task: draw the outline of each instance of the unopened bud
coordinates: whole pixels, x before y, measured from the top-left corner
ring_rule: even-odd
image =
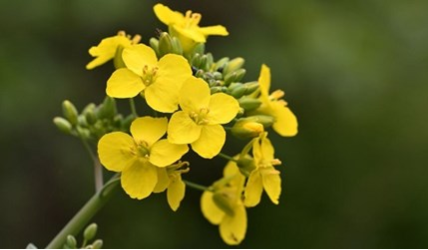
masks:
[[[191,51],[192,56],[193,55],[197,53],[201,55],[205,53],[205,44],[203,43],[196,43],[193,47]]]
[[[172,53],[173,49],[173,45],[172,38],[167,32],[162,32],[159,39],[159,51],[160,57],[161,57],[167,54]]]
[[[245,95],[249,95],[256,91],[259,87],[259,83],[256,81],[252,82],[249,82],[244,84],[246,91],[245,90]]]
[[[227,89],[226,87],[220,86],[215,86],[210,88],[211,92],[211,94],[218,93],[224,93]]]
[[[84,231],[83,235],[85,240],[88,241],[92,240],[95,236],[97,232],[97,224],[93,223],[91,224],[87,227],[86,228]]]
[[[70,235],[68,235],[66,239],[66,244],[65,242],[64,248],[69,249],[76,249],[77,247],[77,242],[74,236]]]
[[[85,140],[87,140],[91,138],[91,133],[88,129],[80,127],[77,127],[77,132],[80,138],[81,138]]]
[[[191,61],[191,65],[198,69],[201,68],[201,54],[197,53],[195,53],[192,58]]]
[[[247,97],[245,96],[241,98],[238,101],[241,107],[246,111],[251,111],[256,109],[260,107],[262,103],[260,100],[251,97]]]
[[[61,117],[55,117],[53,120],[54,123],[57,128],[61,131],[66,134],[71,134],[72,128],[72,126],[69,121]]]
[[[108,96],[106,96],[103,102],[99,107],[99,108],[97,112],[97,117],[100,119],[111,119],[115,116],[117,111],[115,99]]]
[[[82,113],[85,117],[88,124],[94,124],[97,120],[95,113],[96,107],[97,106],[93,103],[89,103],[83,110]]]
[[[229,83],[237,82],[241,81],[244,76],[245,76],[246,72],[246,70],[244,69],[238,69],[238,70],[231,72],[227,74],[223,73],[225,74],[224,80],[224,84],[227,85],[231,84]]]
[[[180,41],[177,37],[173,37],[172,40],[172,53],[179,55],[182,55],[183,53],[183,49]]]
[[[241,139],[245,139],[257,137],[263,132],[264,132],[264,125],[256,121],[252,121],[252,119],[244,118],[242,118],[235,123],[231,130],[232,134],[236,137]]]
[[[242,68],[245,62],[245,60],[243,58],[239,57],[237,58],[232,59],[234,60],[229,61],[227,65],[225,65],[225,67],[223,71],[224,74],[226,75],[230,73],[235,72],[237,70]]]
[[[223,57],[225,58],[222,58],[215,63],[214,70],[216,71],[223,72],[225,67],[228,63],[229,62],[229,58],[227,57]]]
[[[251,121],[260,123],[266,128],[271,127],[275,121],[275,118],[271,116],[265,115],[256,115],[252,116],[245,118],[247,121]]]
[[[70,101],[66,100],[65,100],[62,105],[63,110],[63,114],[66,119],[73,125],[76,125],[78,121],[78,114],[77,110],[73,104]]]
[[[151,38],[149,41],[150,47],[154,50],[158,57],[160,57],[159,50],[159,40],[155,38]]]
[[[101,249],[103,245],[103,240],[99,239],[95,241],[92,243],[92,248],[95,249]]]

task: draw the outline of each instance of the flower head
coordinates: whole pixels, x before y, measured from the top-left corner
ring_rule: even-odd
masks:
[[[212,158],[218,154],[225,143],[226,135],[225,131],[221,124],[226,124],[236,117],[239,110],[239,103],[232,97],[223,93],[210,94],[210,89],[207,83],[198,78],[190,77],[183,85],[180,92],[179,104],[182,110],[177,112],[172,115],[171,120],[168,126],[168,139],[171,143],[178,144],[191,144],[193,150],[201,156],[205,158]]]
[[[131,132],[132,136],[122,132],[115,132],[104,135],[99,141],[98,146],[98,154],[101,162],[108,170],[122,173],[121,180],[122,187],[131,198],[143,199],[152,193],[158,181],[158,168],[169,166],[181,158],[188,150],[187,145],[175,145],[170,143],[165,139],[159,140],[165,135],[167,127],[167,118],[162,118],[142,117],[135,120],[131,125]]]
[[[260,96],[260,100],[263,104],[253,113],[258,114],[262,114],[269,115],[275,118],[275,121],[273,125],[273,129],[282,136],[293,136],[297,134],[298,130],[298,124],[297,119],[290,109],[287,106],[287,102],[281,98],[284,96],[284,92],[281,90],[277,90],[269,95],[270,86],[271,80],[271,76],[270,69],[266,65],[262,65],[260,76],[258,80],[260,87],[261,94]]]
[[[150,107],[159,112],[171,113],[178,109],[178,93],[183,82],[192,75],[191,69],[186,59],[182,56],[171,54],[166,55],[158,61],[157,57],[152,48],[142,44],[140,44],[124,49],[122,56],[126,68],[122,68],[115,71],[107,82],[107,95],[116,98],[132,98],[142,93]]]
[[[273,167],[282,163],[280,160],[274,158],[274,149],[270,141],[267,137],[267,133],[265,132],[253,142],[253,153],[255,169],[250,174],[245,190],[245,205],[248,207],[256,206],[260,201],[263,190],[264,189],[268,195],[271,201],[275,204],[279,204],[279,197],[281,193],[281,183],[280,172]]]
[[[126,35],[124,31],[119,31],[117,35],[103,39],[97,46],[94,46],[89,49],[89,54],[96,58],[94,59],[86,65],[86,69],[90,70],[103,64],[110,60],[114,59],[117,55],[119,51],[123,49],[139,42],[141,38],[138,34],[132,39]]]
[[[176,164],[172,165],[165,168],[158,168],[158,182],[154,190],[155,193],[159,193],[167,190],[167,200],[170,207],[173,211],[177,211],[185,195],[185,184],[182,179],[181,174],[189,172],[188,162],[179,162]]]
[[[246,210],[242,200],[242,195],[245,178],[240,172],[235,162],[229,162],[224,171],[224,177],[212,186],[213,191],[205,191],[202,196],[201,201],[201,209],[205,218],[213,224],[219,226],[220,235],[225,242],[230,245],[237,245],[244,239],[247,227],[247,219]]]
[[[204,27],[199,27],[199,23],[202,17],[200,13],[193,13],[191,10],[187,11],[185,15],[177,11],[173,11],[169,8],[161,4],[154,5],[154,11],[159,20],[169,27],[170,33],[178,37],[181,42],[183,46],[184,51],[188,51],[192,48],[195,43],[205,43],[208,36],[213,35],[227,36],[228,32],[225,27],[220,25]]]

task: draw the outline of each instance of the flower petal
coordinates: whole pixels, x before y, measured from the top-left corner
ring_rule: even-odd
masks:
[[[192,71],[188,62],[183,56],[172,54],[168,54],[159,59],[158,66],[159,70],[157,72],[158,78],[167,78],[173,80],[175,85],[178,85],[179,89],[181,89],[182,84],[190,77],[192,76]]]
[[[133,121],[130,129],[132,135],[137,143],[142,141],[146,142],[150,147],[157,141],[165,134],[167,130],[167,126],[168,122],[166,117],[157,118],[146,116],[144,117],[138,118]]]
[[[280,103],[273,103],[273,113],[276,120],[274,124],[273,123],[273,128],[278,134],[282,136],[287,137],[295,136],[298,132],[298,124],[297,119],[296,117],[288,107],[284,106]]]
[[[142,44],[138,44],[132,46],[125,49],[122,54],[122,58],[127,68],[132,71],[136,74],[140,76],[142,75],[144,66],[148,66],[151,69],[156,66],[157,62],[157,57],[153,49],[146,45]]]
[[[226,133],[224,129],[221,125],[207,125],[203,127],[199,139],[191,144],[193,150],[197,153],[203,158],[210,159],[219,154],[225,142],[226,138]]]
[[[121,132],[114,132],[105,135],[99,140],[98,145],[98,153],[100,160],[101,164],[111,171],[119,172],[123,170],[132,164],[138,159],[133,155],[131,150],[134,148],[134,141],[132,137],[125,133]]]
[[[199,31],[206,36],[211,35],[216,35],[225,36],[229,35],[228,31],[227,30],[224,26],[220,25],[214,25],[216,26],[211,26],[203,27],[199,28]]]
[[[274,155],[275,151],[273,146],[271,142],[266,136],[267,133],[265,133],[265,136],[261,139],[261,143],[260,147],[261,151],[262,154],[264,159],[269,160],[270,160],[274,159]]]
[[[168,138],[169,142],[176,144],[187,144],[191,143],[195,141],[200,137],[202,126],[197,125],[189,116],[186,112],[182,111],[178,111],[172,115],[171,119],[168,125]]]
[[[163,23],[167,25],[170,25],[176,23],[184,22],[184,17],[180,12],[174,11],[173,11],[168,7],[161,4],[156,4],[154,7],[154,11],[158,19]]]
[[[245,207],[242,205],[236,205],[234,211],[234,215],[232,216],[226,215],[222,221],[220,225],[220,234],[222,238],[227,244],[232,245],[238,245],[245,237],[246,232],[247,228],[247,216]]]
[[[155,82],[148,86],[145,91],[144,95],[148,105],[155,110],[159,112],[166,113],[172,113],[178,109],[178,103],[179,87],[173,79],[167,78],[158,77]]]
[[[271,81],[271,77],[270,68],[263,64],[261,70],[260,75],[258,80],[260,88],[261,94],[262,102],[269,106],[270,105],[269,96],[270,85]]]
[[[212,95],[209,103],[209,110],[210,110],[208,119],[210,124],[224,124],[228,123],[235,118],[240,108],[238,101],[234,98],[226,94],[222,93],[217,93]]]
[[[190,28],[184,28],[179,25],[173,25],[173,29],[178,33],[183,36],[192,40],[198,43],[205,43],[206,41],[206,35],[200,31],[198,27]]]
[[[149,161],[156,166],[161,167],[165,167],[172,164],[177,161],[185,154],[189,151],[188,146],[185,144],[179,145],[170,143],[166,138],[157,142],[151,147],[150,152],[150,156]]]
[[[182,110],[189,112],[193,111],[198,112],[202,108],[208,108],[210,100],[210,90],[208,84],[204,80],[194,77],[190,77],[184,82],[180,91],[180,98],[179,103]]]
[[[201,199],[201,209],[204,216],[209,222],[215,225],[217,225],[221,222],[225,215],[225,213],[217,207],[217,206],[214,202],[213,197],[213,193],[208,191],[205,191],[202,196]]]
[[[149,196],[153,191],[157,183],[157,168],[151,164],[147,161],[139,160],[134,162],[131,166],[127,168],[122,172],[121,181],[122,186],[126,193],[132,198],[141,200]]]
[[[253,207],[259,204],[262,195],[263,189],[263,185],[261,177],[260,171],[261,170],[257,169],[252,171],[250,175],[246,186],[244,195],[245,199],[245,206],[248,207]]]
[[[125,47],[131,45],[131,42],[127,37],[123,36],[116,36],[112,37],[109,37],[104,39],[96,46],[91,47],[89,50],[89,54],[94,57],[98,57],[96,58],[86,65],[86,69],[88,69],[89,70],[101,65],[114,58],[116,54],[116,52],[119,46],[121,46]]]
[[[181,179],[181,175],[179,174],[178,173],[177,177],[171,179],[171,181],[167,191],[167,200],[170,207],[173,211],[177,211],[178,207],[179,209],[180,204],[183,199],[185,195],[185,185],[183,181]]]
[[[263,186],[271,201],[275,204],[279,204],[279,199],[281,192],[281,180],[280,176],[279,171],[278,171],[272,167],[270,167],[262,170],[261,178],[262,177]]]
[[[117,69],[108,80],[107,83],[107,87],[106,92],[108,96],[115,98],[132,98],[136,96],[143,90],[144,90],[145,86],[140,77],[131,71],[125,68]]]
[[[158,177],[158,181],[153,191],[155,193],[160,193],[165,191],[168,187],[170,182],[168,174],[166,168],[157,168]]]

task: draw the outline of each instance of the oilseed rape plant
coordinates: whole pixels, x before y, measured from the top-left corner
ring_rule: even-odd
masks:
[[[245,81],[244,58],[215,58],[213,54],[206,52],[206,43],[209,36],[214,35],[225,36],[229,34],[226,28],[220,25],[200,27],[201,14],[188,11],[184,14],[157,3],[153,11],[160,21],[167,26],[168,32],[157,31],[157,35],[144,44],[140,35],[129,36],[123,30],[113,36],[102,39],[99,44],[90,48],[88,53],[94,58],[85,66],[89,71],[112,61],[115,67],[105,84],[105,99],[99,104],[89,103],[80,113],[70,101],[63,101],[63,117],[54,117],[54,123],[61,132],[79,138],[93,159],[96,193],[88,202],[50,243],[47,248],[77,248],[76,237],[112,195],[114,190],[121,188],[132,199],[143,200],[157,193],[166,193],[166,199],[172,211],[176,211],[185,200],[186,188],[192,188],[201,191],[200,207],[202,216],[219,228],[219,235],[227,245],[238,245],[244,240],[248,224],[247,211],[261,202],[264,191],[273,204],[279,204],[281,192],[281,160],[275,158],[274,146],[268,136],[276,134],[283,137],[295,136],[299,130],[297,120],[284,98],[284,93],[281,89],[270,92],[271,78],[270,68],[262,63],[258,80]],[[189,151],[194,151],[197,157],[208,159],[219,157],[225,159],[222,178],[209,185],[189,181],[183,175],[200,166],[193,166]],[[96,240],[90,244],[95,235],[96,225],[92,224],[84,230],[83,248],[98,248],[102,247],[102,240]],[[242,148],[228,154],[223,151],[226,143],[242,143]],[[129,114],[119,112],[116,102],[129,102]],[[107,181],[102,180],[104,175],[110,175],[111,179]]]

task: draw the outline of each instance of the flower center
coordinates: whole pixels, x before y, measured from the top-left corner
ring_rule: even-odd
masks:
[[[189,115],[190,117],[196,124],[201,125],[205,125],[209,122],[207,118],[209,111],[209,109],[207,108],[201,108],[198,112],[192,111]]]
[[[157,76],[158,67],[155,67],[151,68],[147,65],[145,65],[142,70],[142,74],[141,77],[143,81],[143,83],[147,86],[151,85],[155,80]]]
[[[148,143],[144,141],[143,141],[136,143],[137,151],[137,155],[140,157],[145,158],[149,157],[150,152]]]
[[[185,28],[189,28],[193,27],[198,26],[199,23],[201,19],[201,14],[197,13],[193,13],[190,10],[186,12],[184,25],[182,26]]]

